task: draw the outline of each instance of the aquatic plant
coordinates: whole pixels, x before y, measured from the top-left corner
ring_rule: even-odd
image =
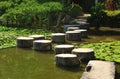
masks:
[[[86,47],[93,48],[95,52],[95,56],[98,60],[99,59],[110,61],[120,62],[120,41],[113,41],[115,42],[111,42],[105,43],[107,42],[96,43],[88,44],[80,46],[78,47]]]
[[[16,46],[16,38],[20,36],[28,36],[34,34],[39,34],[46,35],[46,36],[52,33],[51,32],[51,31],[40,29],[31,29],[23,28],[25,29],[21,28],[14,28],[10,27],[0,26],[0,48],[4,48],[14,46]]]

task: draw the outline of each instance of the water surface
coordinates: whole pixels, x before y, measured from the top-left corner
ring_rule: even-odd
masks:
[[[9,48],[0,50],[0,79],[79,79],[81,75],[84,70],[84,68],[80,69],[82,68],[63,68],[57,67],[55,64],[54,56],[56,55],[52,53],[54,52],[37,52],[31,49],[22,49],[18,48],[14,47],[16,48]],[[81,67],[83,67],[82,65]]]

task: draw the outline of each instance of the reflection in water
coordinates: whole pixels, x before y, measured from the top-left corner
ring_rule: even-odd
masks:
[[[61,78],[68,79],[79,79],[83,71],[84,70],[80,70],[80,68],[66,68],[66,69],[58,67],[55,65],[55,61],[54,58],[55,54],[50,52],[51,53],[47,52],[48,53],[44,52],[41,52],[43,53],[36,51],[35,51],[31,49],[12,48],[7,48],[9,49],[4,49],[0,50],[0,79],[9,79],[7,78],[12,79],[63,79]]]

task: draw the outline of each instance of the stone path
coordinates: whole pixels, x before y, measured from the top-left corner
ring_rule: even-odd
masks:
[[[86,71],[85,71],[80,79],[114,79],[115,77],[115,63],[113,62],[103,61],[97,60],[93,60],[89,62],[86,68]]]

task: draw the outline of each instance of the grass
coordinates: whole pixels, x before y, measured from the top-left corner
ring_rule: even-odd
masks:
[[[16,46],[16,38],[20,36],[27,36],[35,34],[41,34],[46,36],[52,33],[51,32],[51,31],[40,29],[28,29],[18,28],[14,28],[2,26],[0,26],[0,50],[2,48],[13,47],[11,46]]]

